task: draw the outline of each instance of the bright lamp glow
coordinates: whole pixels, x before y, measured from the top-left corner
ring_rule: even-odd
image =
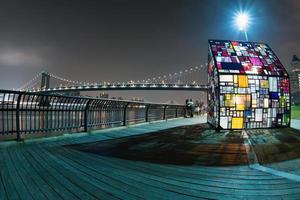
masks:
[[[245,31],[246,31],[248,27],[250,18],[249,17],[248,13],[237,13],[235,19],[236,26],[240,29],[238,30]]]

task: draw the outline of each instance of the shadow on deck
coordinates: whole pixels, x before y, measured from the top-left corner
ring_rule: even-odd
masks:
[[[124,159],[150,162],[164,164],[189,165],[223,166],[236,165],[243,165],[248,164],[248,162],[243,138],[240,131],[234,132],[216,132],[206,124],[196,124],[198,125],[184,126],[158,131],[158,132],[109,140],[82,144],[72,145],[67,147],[82,151],[109,157],[115,157]]]

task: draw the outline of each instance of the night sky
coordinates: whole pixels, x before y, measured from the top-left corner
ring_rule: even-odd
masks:
[[[9,89],[16,88],[32,78],[37,73],[44,70],[72,80],[101,81],[118,81],[137,80],[169,73],[179,71],[189,66],[203,65],[207,60],[208,39],[221,39],[244,40],[243,34],[239,33],[233,26],[233,14],[241,9],[248,10],[253,19],[248,34],[250,41],[260,41],[268,43],[286,67],[289,67],[292,55],[297,53],[300,57],[300,0],[267,0],[261,1],[205,0],[197,1],[181,0],[160,1],[152,0],[91,0],[87,1],[71,0],[38,0],[34,1],[30,0],[7,0],[0,2],[0,88]],[[171,98],[181,102],[187,95],[196,98],[200,96],[198,92],[144,92],[139,91],[127,93],[112,93],[113,96],[123,96],[128,99],[130,96],[143,97],[151,101],[166,101]],[[203,69],[203,73],[199,73],[199,80],[206,82],[206,71]]]

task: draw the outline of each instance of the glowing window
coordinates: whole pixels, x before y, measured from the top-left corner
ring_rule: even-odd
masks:
[[[233,75],[220,75],[220,82],[233,82]]]
[[[238,75],[238,86],[244,88],[248,87],[248,76],[244,75]]]
[[[255,57],[251,57],[249,58],[252,64],[256,66],[262,66],[262,63],[259,58]]]
[[[255,121],[262,121],[263,117],[262,116],[262,109],[255,109]]]
[[[242,129],[243,127],[243,118],[237,118],[233,117],[232,120],[232,128],[235,129]]]
[[[268,108],[269,106],[269,99],[268,98],[264,98],[264,108]]]
[[[280,96],[279,103],[280,101],[280,107],[285,107],[286,105],[286,98],[284,96]]]
[[[235,97],[234,96],[236,95],[232,94],[226,94],[225,97],[225,106],[228,107],[234,107],[235,105]]]
[[[235,96],[236,110],[247,110],[250,106],[250,95],[238,94]]]
[[[228,117],[220,117],[220,126],[225,129],[229,128],[228,127]]]
[[[267,80],[261,80],[260,83],[260,87],[263,88],[269,88],[269,81]]]
[[[269,87],[270,92],[277,92],[277,78],[275,77],[269,77],[269,85],[270,89]]]
[[[237,77],[239,76],[235,75],[234,76],[234,83],[237,84],[238,82],[238,78]]]

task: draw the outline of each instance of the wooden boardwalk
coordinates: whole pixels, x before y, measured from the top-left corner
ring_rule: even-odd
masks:
[[[5,142],[0,143],[0,199],[34,199],[38,200],[49,199],[63,199],[67,200],[84,199],[186,199],[300,199],[300,183],[252,169],[245,165],[225,167],[193,166],[185,166],[136,161],[88,153],[63,146],[97,141],[101,141],[146,133],[188,124],[199,123],[199,119],[181,119],[129,127],[98,131],[98,133],[65,135],[61,137],[27,140],[21,143]]]

